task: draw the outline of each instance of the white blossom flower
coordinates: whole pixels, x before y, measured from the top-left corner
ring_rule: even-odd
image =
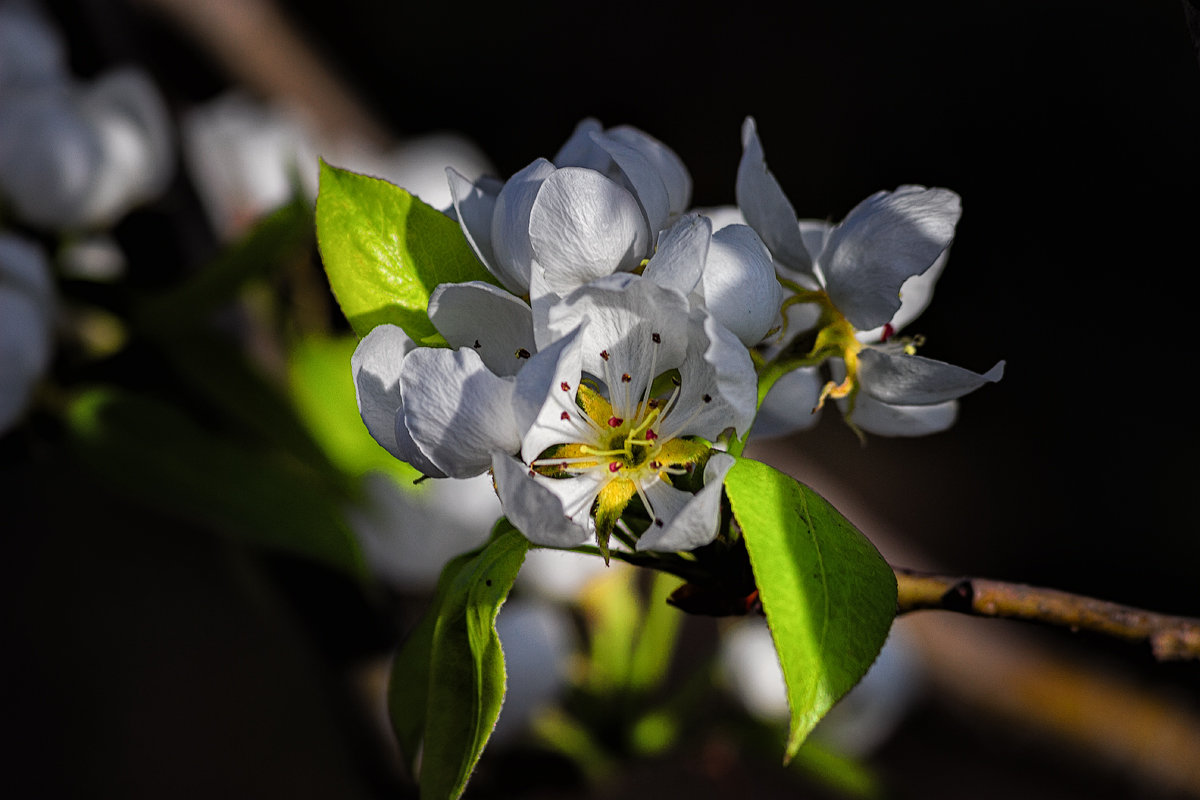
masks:
[[[419,347],[397,326],[381,325],[372,330],[359,344],[351,361],[360,412],[371,435],[388,451],[430,477],[468,478],[490,469],[492,452],[517,452],[521,439],[548,396],[562,361],[578,360],[575,333],[569,334],[536,354],[525,351],[520,372],[500,375],[490,369],[474,346],[447,348]]]
[[[461,135],[446,132],[405,139],[387,148],[348,139],[324,140],[317,132],[318,127],[302,109],[261,102],[236,89],[187,112],[180,123],[184,154],[202,200],[217,232],[227,239],[241,233],[250,223],[292,199],[298,190],[311,201],[318,192],[318,153],[340,167],[386,179],[399,185],[434,208],[447,209],[452,201],[445,173],[447,165],[474,178],[492,169],[481,149]]]
[[[918,435],[944,429],[955,421],[956,399],[1003,376],[1003,361],[982,374],[914,354],[921,339],[897,339],[896,334],[928,306],[935,281],[942,271],[961,210],[959,196],[948,189],[903,186],[893,192],[879,191],[856,206],[839,225],[798,219],[775,177],[768,171],[753,120],[748,118],[743,127],[743,156],[738,169],[737,201],[745,218],[771,250],[778,272],[793,286],[794,295],[783,303],[788,310],[787,327],[774,348],[775,353],[814,323],[819,329],[812,355],[834,358],[841,375],[817,390],[816,408],[829,398],[841,401],[849,421],[863,430],[886,435]],[[767,430],[778,433],[805,427],[813,420],[811,397],[821,380],[811,368],[776,386],[767,397]],[[797,304],[809,307],[791,315]]]
[[[579,330],[579,361],[564,362],[555,389],[523,438],[519,460],[500,453],[492,459],[498,490],[507,515],[535,543],[568,548],[585,542],[595,534],[602,548],[633,499],[639,499],[648,523],[637,543],[638,549],[683,550],[705,545],[717,535],[722,480],[734,459],[712,451],[709,443],[729,429],[744,433],[755,411],[755,372],[746,347],[702,308],[690,309],[683,294],[640,276],[622,274],[591,282],[551,309],[550,330]],[[703,487],[694,493],[675,486],[688,483],[698,465],[705,465]]]
[[[719,320],[748,344],[757,343],[776,322],[782,294],[774,275],[769,252],[749,227],[731,228],[715,237],[707,226],[700,237],[695,215],[684,216],[691,192],[691,180],[676,154],[648,135],[628,126],[603,130],[597,121],[585,119],[552,161],[538,159],[504,183],[488,177],[471,182],[453,170],[447,171],[456,213],[466,237],[486,267],[515,295],[527,296],[540,327],[548,307],[586,283],[611,274],[641,270],[662,251],[665,242],[689,238],[687,286],[674,285],[707,305]]]
[[[34,242],[8,234],[0,234],[0,435],[12,426],[28,406],[35,386],[48,369],[53,353],[53,321],[55,302],[50,270],[44,253]]]
[[[539,158],[504,182],[489,177],[471,181],[452,168],[447,171],[454,207],[464,233],[486,267],[515,295],[530,295],[536,241],[542,243],[542,255],[567,264],[565,275],[550,267],[548,278],[551,290],[563,294],[590,279],[636,268],[650,252],[657,234],[682,213],[690,200],[691,178],[676,154],[647,134],[626,126],[605,130],[591,118],[581,123],[553,161]]]
[[[916,644],[904,625],[895,625],[874,664],[859,683],[830,710],[813,732],[813,737],[840,752],[855,757],[865,757],[886,741],[899,725],[916,700],[925,677]],[[789,712],[785,683],[769,629],[763,619],[745,618],[731,623],[722,630],[717,659],[720,679],[752,716],[769,723],[780,724],[787,722]]]
[[[28,75],[0,87],[0,194],[20,219],[32,225],[53,231],[109,226],[130,209],[163,191],[173,169],[173,147],[167,111],[155,86],[145,73],[132,67],[108,72],[90,84],[79,84],[47,68],[38,68],[39,79],[26,82]]]
[[[371,572],[392,586],[405,591],[432,591],[445,564],[452,558],[486,544],[492,525],[500,515],[500,505],[486,475],[464,480],[448,479],[409,489],[398,486],[395,477],[381,472],[373,472],[364,476],[365,497],[346,510],[347,520],[360,544]]]

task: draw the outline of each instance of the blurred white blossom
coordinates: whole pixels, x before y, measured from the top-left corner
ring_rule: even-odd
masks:
[[[216,231],[225,239],[235,236],[255,220],[290,200],[298,192],[311,201],[318,192],[319,158],[345,169],[378,177],[397,184],[437,209],[449,209],[452,200],[445,171],[448,166],[475,179],[492,169],[491,163],[476,145],[460,134],[445,132],[405,139],[386,149],[348,138],[332,141],[322,140],[309,116],[297,109],[258,100],[243,90],[234,90],[188,111],[181,119],[181,133],[187,166]]]
[[[914,702],[921,687],[922,669],[916,649],[901,625],[895,625],[876,661],[863,679],[825,716],[814,730],[812,736],[846,755],[861,757],[870,753],[890,736]],[[748,617],[734,622],[721,633],[718,657],[719,675],[728,689],[743,705],[751,715],[765,722],[778,724],[787,723],[789,712],[783,675],[765,619]]]
[[[0,7],[0,134],[0,198],[24,223],[47,230],[76,230],[110,226],[132,208],[160,194],[173,173],[174,146],[168,113],[157,89],[145,72],[134,68],[114,69],[89,82],[76,81],[66,70],[62,44],[55,30],[27,3],[12,3]]]
[[[53,328],[55,300],[50,269],[44,253],[36,243],[8,234],[0,234],[0,435],[13,425],[25,411],[37,382],[48,369],[53,352]]]
[[[445,563],[454,557],[483,545],[500,513],[500,505],[486,475],[464,480],[447,479],[432,481],[411,489],[402,489],[391,475],[375,472],[365,476],[366,496],[363,502],[347,510],[347,518],[362,547],[369,567],[374,574],[396,588],[415,592],[432,590]]]

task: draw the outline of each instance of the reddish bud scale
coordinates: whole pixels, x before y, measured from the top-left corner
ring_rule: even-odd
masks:
[[[613,416],[608,419],[607,423],[611,427],[616,428],[621,426],[624,422],[623,418]]]

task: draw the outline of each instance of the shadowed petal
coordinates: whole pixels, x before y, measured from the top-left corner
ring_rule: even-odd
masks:
[[[959,196],[950,190],[904,187],[896,192],[878,192],[855,207],[829,235],[820,263],[829,296],[837,307],[858,330],[867,330],[881,326],[893,318],[901,306],[900,291],[905,281],[930,269],[952,241],[956,224],[961,213]]]
[[[416,444],[434,465],[448,476],[458,478],[470,477],[488,470],[493,451],[516,452],[520,445],[520,437],[513,416],[513,381],[490,373],[474,349],[417,348],[405,358],[400,374],[404,404],[404,423]]]
[[[563,484],[554,488],[569,495],[568,504],[580,506],[586,503],[585,517],[597,492],[596,482],[581,478],[555,480],[531,476],[527,466],[511,456],[501,453],[495,453],[492,460],[492,468],[504,513],[508,520],[532,542],[542,546],[567,548],[582,545],[592,537],[591,528],[571,522],[564,510],[564,503],[559,494],[546,487],[550,484]]]
[[[868,433],[885,436],[921,436],[946,430],[953,425],[957,417],[958,400],[951,400],[930,405],[894,405],[881,402],[862,392],[856,398],[854,410],[847,420]],[[844,399],[837,402],[844,414],[847,403]]]
[[[475,182],[464,177],[452,167],[446,167],[446,175],[453,201],[453,208],[465,236],[486,268],[503,281],[503,276],[497,272],[495,255],[492,245],[492,225],[497,199],[503,184],[493,178],[482,178]]]
[[[657,248],[643,272],[643,276],[661,286],[674,289],[685,295],[690,294],[698,285],[707,259],[712,230],[712,220],[698,214],[691,214],[681,218],[677,223],[661,234]]]
[[[538,159],[508,179],[498,195],[492,220],[491,241],[495,260],[493,266],[502,283],[516,295],[525,295],[529,290],[531,265],[534,255],[529,235],[530,211],[544,180],[555,171],[554,165],[544,159]]]
[[[792,371],[779,378],[769,391],[754,420],[752,430],[755,437],[778,437],[805,430],[814,426],[820,418],[819,412],[814,412],[824,382],[815,367],[804,367]]]
[[[671,551],[692,550],[712,542],[717,536],[720,526],[720,506],[725,476],[736,461],[733,457],[720,452],[712,454],[705,467],[705,485],[694,496],[676,489],[660,481],[645,489],[657,517],[665,523],[661,527],[653,522],[637,543],[636,550]]]
[[[867,347],[859,355],[859,379],[862,391],[879,401],[895,405],[931,405],[958,398],[986,384],[999,381],[1003,375],[1004,361],[999,362],[986,373],[981,374],[936,360],[913,355],[887,353],[880,349]]]
[[[667,226],[670,213],[670,199],[667,188],[653,163],[636,147],[604,134],[593,134],[594,141],[610,156],[641,207],[651,235],[655,234]]]
[[[351,358],[351,367],[360,414],[370,434],[384,448],[397,457],[403,458],[398,449],[395,429],[397,413],[403,408],[400,383],[401,366],[407,354],[415,348],[415,344],[402,329],[395,325],[385,324],[374,328],[360,341]]]
[[[704,302],[710,313],[747,346],[753,346],[762,340],[778,319],[783,295],[770,254],[758,235],[749,226],[729,225],[713,234],[703,271],[700,287]]]
[[[607,137],[620,142],[637,150],[653,167],[667,190],[669,201],[669,211],[671,215],[681,214],[690,206],[692,187],[692,180],[684,163],[674,151],[650,135],[633,127],[622,125],[613,128],[606,132]]]
[[[428,307],[428,317],[452,348],[465,347],[475,349],[489,370],[500,376],[515,375],[535,349],[532,316],[529,306],[503,289],[481,282],[468,282],[457,284],[441,284],[432,293]]]
[[[738,168],[735,189],[738,206],[749,225],[753,227],[769,248],[775,260],[790,268],[803,272],[811,271],[812,259],[800,234],[797,215],[773,174],[767,169],[762,146],[757,134],[754,120],[748,116],[742,127],[743,154]]]

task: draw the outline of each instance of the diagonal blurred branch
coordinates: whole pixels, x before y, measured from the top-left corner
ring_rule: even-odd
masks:
[[[289,102],[308,111],[322,134],[333,138],[352,137],[383,146],[390,139],[383,125],[363,106],[349,86],[340,80],[272,0],[136,0],[142,5],[164,14],[203,47],[229,72],[230,77],[268,97]]]

